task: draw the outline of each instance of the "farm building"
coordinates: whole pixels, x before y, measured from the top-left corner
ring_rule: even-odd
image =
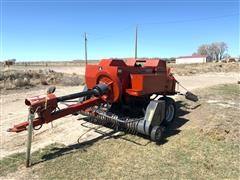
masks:
[[[181,56],[177,58],[176,59],[176,64],[182,64],[197,63],[206,63],[207,60],[207,56],[195,55],[193,56]]]

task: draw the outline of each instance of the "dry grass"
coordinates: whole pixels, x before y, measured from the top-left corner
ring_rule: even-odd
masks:
[[[82,85],[84,82],[83,76],[74,74],[69,74],[57,72],[54,71],[49,69],[41,70],[42,69],[36,70],[13,70],[15,69],[10,70],[0,71],[0,89],[5,89],[5,90],[21,88],[29,88],[34,86],[45,85],[58,85],[71,86],[75,86]]]
[[[240,125],[239,120],[240,114],[239,109],[240,111],[240,85],[236,84],[229,85],[219,85],[206,89],[202,89],[196,90],[196,94],[200,94],[200,100],[201,106],[193,112],[189,114],[188,119],[194,119],[194,121],[191,125],[195,127],[199,127],[203,133],[212,138],[216,140],[222,140],[239,142],[240,133],[239,129]]]
[[[232,72],[239,72],[240,68],[240,64],[239,62],[227,63],[217,62],[219,63],[213,63],[195,64],[168,64],[169,67],[171,67],[173,73],[181,76],[184,75],[190,75],[206,73],[213,72],[218,72],[216,73],[225,72],[223,73]]]
[[[25,168],[19,164],[24,163],[23,153],[15,156],[20,157],[20,161],[8,161],[12,156],[8,157],[1,161],[1,167],[0,174],[5,175],[18,169],[16,173],[10,174],[9,177],[17,177],[17,179],[22,179],[28,177],[28,179],[38,178],[43,179],[74,179],[78,178],[85,179],[169,179],[173,178],[178,179],[238,179],[240,175],[239,168],[240,164],[239,159],[239,128],[238,118],[239,99],[239,85],[222,85],[195,91],[200,97],[201,106],[194,109],[194,104],[189,103],[183,104],[178,113],[178,117],[174,125],[170,127],[166,134],[165,140],[161,145],[157,145],[141,137],[130,135],[112,135],[106,134],[99,138],[82,143],[64,147],[61,145],[55,144],[38,151],[33,154],[33,167],[20,176],[18,172],[20,172]],[[238,104],[229,103],[232,105],[227,108],[218,104],[208,103],[212,99],[221,102],[227,102],[234,101]],[[227,130],[228,133],[218,133]],[[186,124],[183,127],[183,120]]]
[[[64,147],[55,144],[33,154],[33,161],[34,165],[30,171],[30,178],[39,177],[42,179],[75,179],[80,176],[83,179],[136,179],[153,179],[174,178],[193,179],[197,177],[203,179],[216,179],[229,178],[236,179],[239,175],[239,171],[238,167],[239,163],[239,146],[236,144],[213,140],[194,130],[188,130],[183,132],[178,136],[169,138],[169,142],[159,146],[153,143],[148,144],[147,140],[142,139],[128,135],[123,136],[124,140],[121,138],[113,138],[101,140],[94,144],[88,143],[84,145],[79,145]],[[6,168],[6,164],[2,164],[1,175],[15,171],[23,161],[23,154],[16,156],[22,160],[17,162],[10,161],[12,164]],[[140,144],[146,144],[146,146],[133,143],[130,141],[134,141]],[[7,158],[1,163],[10,162]],[[20,166],[20,169],[25,167]]]

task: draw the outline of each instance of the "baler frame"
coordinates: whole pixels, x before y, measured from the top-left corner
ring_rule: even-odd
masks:
[[[10,132],[20,132],[28,129],[30,134],[31,128],[35,129],[40,126],[70,114],[82,114],[91,117],[93,123],[99,123],[105,126],[112,124],[115,129],[120,130],[125,130],[129,132],[142,134],[150,137],[153,142],[161,143],[163,129],[174,120],[176,112],[176,108],[174,100],[166,96],[178,94],[175,90],[176,83],[178,83],[171,73],[169,68],[166,67],[166,62],[159,59],[129,59],[125,60],[121,59],[103,59],[97,65],[86,64],[85,80],[86,85],[83,91],[77,93],[59,97],[54,96],[55,88],[49,88],[47,95],[37,96],[25,99],[25,103],[29,108],[29,113],[31,118],[28,121],[15,125],[7,130]],[[75,104],[71,104],[61,110],[57,103],[66,102],[73,99],[79,99]],[[159,99],[155,99],[159,95],[163,96]],[[166,119],[168,113],[172,114]],[[155,93],[156,97],[151,98]]]

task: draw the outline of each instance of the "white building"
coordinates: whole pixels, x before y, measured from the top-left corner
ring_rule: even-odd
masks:
[[[177,58],[176,59],[176,64],[184,64],[199,63],[206,63],[207,59],[207,56],[195,55],[193,56],[181,56]]]

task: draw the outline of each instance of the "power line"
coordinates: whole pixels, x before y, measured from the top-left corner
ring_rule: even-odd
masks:
[[[121,29],[117,31],[116,30],[114,34],[109,34],[105,36],[105,35],[97,37],[92,39],[93,41],[97,41],[111,37],[117,34],[119,34],[127,31],[128,30],[133,28],[135,26],[133,25],[129,25],[131,26],[127,26],[123,29]]]
[[[85,31],[84,35],[84,39],[85,49],[85,64],[87,64],[87,59],[88,61],[87,56],[87,35]]]
[[[239,13],[234,14],[226,15],[211,17],[207,17],[195,19],[181,20],[173,21],[159,22],[139,23],[142,25],[153,24],[151,25],[156,24],[171,24],[180,23],[189,22],[204,21],[218,19],[226,18],[235,16],[239,16]]]
[[[190,8],[197,7],[226,7],[226,6],[230,7],[235,7],[237,6],[236,2],[232,3],[219,3],[215,2],[217,3],[208,3],[204,4],[200,3],[201,4],[193,3],[195,4],[185,3],[180,3],[182,4],[174,3],[161,4],[153,3],[144,3],[146,4],[140,3],[124,3],[126,4],[121,3],[117,4],[118,3],[98,3],[94,4],[97,7],[117,7],[115,6],[122,7],[165,7],[186,7]],[[46,3],[42,2],[36,3],[37,2],[32,3],[28,2],[14,2],[10,3],[8,2],[4,2],[2,6],[4,7],[11,6],[20,6],[18,5],[27,6],[36,6],[34,5],[41,6],[55,6],[53,7],[60,6],[69,7],[74,6],[78,6],[83,7],[83,6],[87,7],[89,6],[93,6],[93,4],[93,3],[79,3],[59,2],[50,2]]]
[[[2,0],[2,2],[13,3],[30,3],[28,2],[35,3],[65,3],[63,2],[72,3],[116,3],[114,4],[119,3],[190,3],[188,2],[195,3],[228,3],[237,2],[239,1],[233,0],[180,0],[182,1],[176,0],[160,0],[162,1],[156,0],[141,0],[143,1],[135,0],[89,0],[91,1],[87,0]]]
[[[182,1],[176,0],[160,0],[162,1],[154,0],[123,0],[2,0],[3,4],[3,6],[12,5],[18,5],[22,3],[22,5],[27,6],[34,6],[32,5],[36,4],[39,6],[92,6],[93,4],[97,6],[111,6],[109,7],[116,6],[136,6],[140,7],[142,6],[146,7],[155,6],[161,6],[159,7],[169,6],[173,7],[175,6],[179,7],[183,6],[188,7],[212,6],[216,7],[217,6],[221,7],[222,6],[235,6],[239,4],[239,1],[233,0],[180,0]]]
[[[137,59],[137,54],[138,50],[137,52],[138,42],[138,25],[136,25],[135,39],[135,59]]]
[[[179,20],[174,21],[158,22],[151,22],[143,23],[139,23],[138,26],[141,25],[150,25],[167,24],[171,24],[184,23],[191,22],[206,21],[211,20],[220,19],[236,16],[240,15],[237,13],[235,14],[223,15],[221,16],[207,17],[193,19]],[[134,26],[135,25],[131,25],[119,31],[114,32],[116,33],[109,34],[105,36],[101,36],[96,38],[91,39],[92,42],[108,38],[113,36],[117,36],[117,35],[130,29],[131,27],[131,30]]]

